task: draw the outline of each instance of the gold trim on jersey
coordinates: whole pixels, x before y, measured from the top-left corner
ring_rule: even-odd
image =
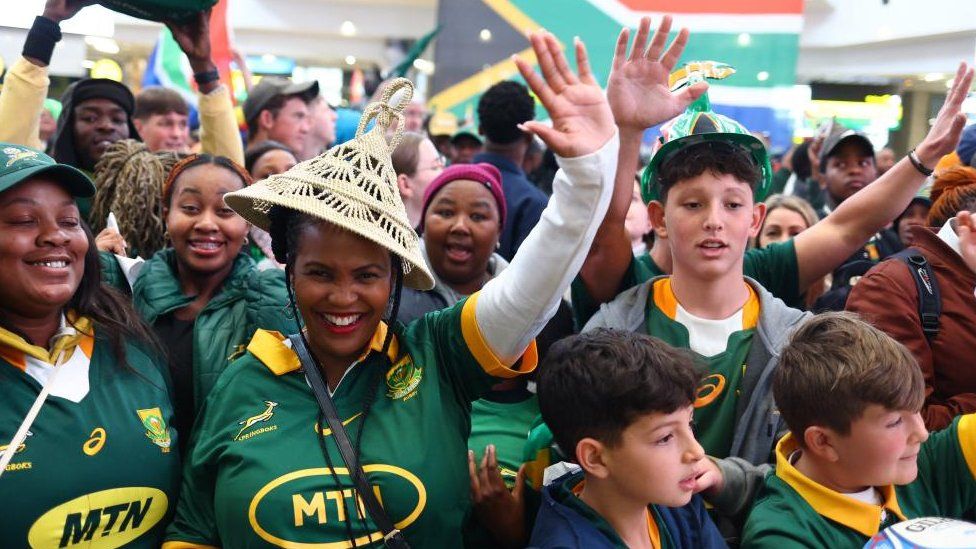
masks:
[[[91,320],[85,317],[78,317],[73,313],[69,312],[67,316],[69,324],[77,330],[75,335],[59,339],[56,345],[50,350],[27,342],[24,338],[3,328],[0,328],[0,358],[22,371],[26,370],[26,357],[31,357],[49,364],[55,364],[59,354],[65,349],[64,363],[70,359],[76,347],[81,349],[84,354],[90,359],[92,355],[94,346],[94,335]]]
[[[655,306],[671,320],[676,320],[679,303],[674,293],[671,283],[671,277],[665,277],[654,282],[652,289],[652,298]],[[743,281],[749,292],[749,296],[742,308],[742,330],[754,329],[758,324],[760,309],[760,300],[754,289],[749,283]]]
[[[959,441],[962,453],[972,475],[976,480],[976,414],[970,413],[961,417],[958,424],[957,429]]]
[[[512,378],[534,371],[538,363],[538,353],[535,340],[531,342],[521,358],[518,369],[514,369],[501,361],[490,347],[483,335],[475,317],[476,305],[479,296],[478,292],[468,297],[462,308],[461,319],[461,330],[463,338],[469,350],[486,373],[494,377],[503,378]]]
[[[296,354],[286,343],[287,337],[279,332],[259,329],[255,333],[248,345],[247,349],[272,372],[279,376],[295,371],[302,367]],[[374,332],[364,353],[356,361],[363,361],[371,351],[382,352],[388,329],[387,323],[381,321]],[[391,361],[395,361],[399,350],[398,338],[394,334],[387,354]]]
[[[890,485],[881,487],[877,487],[884,499],[883,505],[871,505],[830,489],[812,480],[796,469],[790,461],[789,456],[800,447],[792,434],[787,434],[778,443],[775,450],[776,458],[775,474],[798,493],[818,514],[854,530],[868,537],[875,535],[879,530],[882,520],[882,514],[885,509],[892,512],[902,521],[906,519],[898,503],[894,487]]]

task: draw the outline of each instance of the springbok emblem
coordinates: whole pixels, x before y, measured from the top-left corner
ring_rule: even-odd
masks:
[[[262,413],[251,417],[239,422],[242,427],[238,434],[233,438],[238,439],[244,431],[259,422],[264,422],[269,420],[273,416],[275,407],[279,404],[272,401],[263,401],[268,406]]]

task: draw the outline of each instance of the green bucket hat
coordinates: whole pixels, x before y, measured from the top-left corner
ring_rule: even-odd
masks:
[[[760,169],[762,176],[754,190],[754,201],[761,202],[770,192],[772,181],[772,170],[766,148],[760,140],[752,135],[741,123],[711,110],[707,92],[688,107],[685,112],[661,126],[656,148],[650,162],[643,172],[640,185],[642,198],[646,204],[660,199],[661,184],[658,176],[661,165],[680,151],[690,146],[708,142],[721,142],[739,147],[750,156]],[[689,63],[670,77],[672,82],[679,76],[679,83],[672,90],[707,79],[723,78],[735,72],[729,65],[706,61]]]
[[[59,164],[51,157],[39,151],[18,145],[6,143],[0,143],[0,192],[6,191],[19,183],[32,177],[45,176],[65,185],[70,194],[76,198],[89,198],[95,194],[95,187],[90,178],[81,171],[71,166],[64,164]]]
[[[167,20],[179,21],[188,19],[197,13],[208,9],[217,3],[217,0],[101,0],[99,3],[110,9],[138,18],[161,22]]]

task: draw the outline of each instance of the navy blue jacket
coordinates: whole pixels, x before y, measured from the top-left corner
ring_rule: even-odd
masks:
[[[550,549],[559,548],[616,548],[625,547],[621,539],[603,519],[572,493],[572,488],[583,480],[583,471],[563,475],[544,489],[542,501],[531,536],[529,547]],[[698,496],[694,496],[688,505],[678,508],[670,508],[656,505],[651,506],[659,527],[663,547],[671,547],[677,549],[712,549],[727,548],[725,541],[706,511],[703,502]]]
[[[498,253],[508,261],[511,261],[522,242],[537,223],[548,201],[548,197],[529,180],[521,168],[502,155],[487,152],[476,155],[473,160],[477,163],[484,162],[495,166],[501,172],[503,190],[506,202],[506,220],[500,240]]]

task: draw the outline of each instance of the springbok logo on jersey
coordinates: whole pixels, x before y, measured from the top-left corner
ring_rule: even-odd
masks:
[[[388,388],[387,396],[392,399],[398,399],[407,400],[416,394],[416,390],[423,376],[423,370],[413,362],[412,358],[408,355],[402,359],[387,372],[386,377],[386,381]]]
[[[172,442],[169,430],[166,424],[159,407],[137,410],[137,413],[143,425],[146,429],[145,435],[155,444],[161,448],[163,453],[168,453]]]
[[[258,434],[278,429],[276,425],[260,428],[243,436],[244,431],[258,423],[270,421],[274,414],[274,408],[278,406],[276,402],[265,400],[266,409],[261,413],[242,420],[237,424],[242,426],[240,430],[233,440],[237,441],[248,439]]]

